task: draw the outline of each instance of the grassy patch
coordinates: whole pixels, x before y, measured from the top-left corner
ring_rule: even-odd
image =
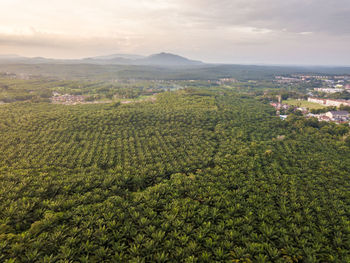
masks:
[[[283,103],[294,106],[300,107],[304,107],[310,109],[322,109],[328,106],[326,106],[319,104],[311,102],[304,100],[289,99],[284,101],[283,102]]]

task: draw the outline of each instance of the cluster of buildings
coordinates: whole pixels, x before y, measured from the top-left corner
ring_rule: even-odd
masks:
[[[310,102],[321,104],[325,106],[333,106],[338,107],[342,105],[346,106],[350,106],[350,102],[349,100],[333,99],[327,99],[317,98],[309,97],[308,100]]]
[[[288,83],[302,82],[303,80],[299,78],[294,77],[290,77],[276,76],[275,78],[277,83],[282,83],[280,84],[285,83],[283,84]]]
[[[339,123],[344,123],[349,121],[350,119],[350,114],[346,111],[329,111],[329,112],[322,114],[312,114],[310,113],[306,116],[309,117],[314,117],[318,119],[320,121],[333,121]]]
[[[303,115],[309,118],[314,117],[318,119],[320,121],[330,121],[338,123],[345,123],[350,121],[350,116],[349,112],[340,110],[338,111],[330,111],[326,113],[316,114],[309,113],[308,109],[304,107],[297,107],[286,104],[282,104],[281,102],[272,102],[269,104],[275,108],[277,113],[280,117],[283,120],[287,118],[287,115],[280,115],[281,110],[286,110],[291,109],[301,111]],[[317,100],[321,100],[323,99],[310,98],[311,100],[313,99]],[[337,105],[327,105],[330,106],[335,106]],[[344,103],[340,104],[344,106]],[[338,101],[336,100],[330,100],[333,101]],[[337,107],[340,106],[338,104]],[[346,103],[350,103],[350,100],[349,102]],[[314,102],[316,101],[311,101]]]
[[[308,109],[304,107],[296,107],[291,105],[280,103],[272,102],[269,104],[275,108],[277,112],[280,112],[282,110],[287,110],[292,108],[292,109],[300,111],[304,114],[307,114],[308,113]]]
[[[276,102],[271,102],[270,105],[272,106],[277,110],[286,110],[290,108],[291,106],[287,104],[283,104],[279,102],[278,103]]]
[[[331,76],[323,75],[310,75],[298,74],[294,74],[288,77],[284,76],[275,76],[275,81],[282,84],[295,83],[305,82],[307,83],[313,81],[320,81],[324,84],[321,85],[329,88],[342,89],[340,92],[346,89],[350,89],[350,76],[346,75]],[[321,91],[323,92],[327,92],[332,93],[338,92],[340,91],[333,91],[335,90],[324,88],[326,89]]]
[[[325,75],[321,75],[303,74],[293,74],[292,76],[293,78],[297,78],[303,80],[313,80],[313,79],[318,80],[322,80],[339,81],[345,81],[350,79],[350,76],[348,75],[337,75],[333,76]]]
[[[221,84],[234,83],[238,81],[234,78],[220,78],[217,82],[219,84]]]
[[[331,94],[339,92],[342,92],[346,90],[342,88],[314,88],[314,91],[326,93]],[[349,90],[346,91],[350,92]]]
[[[323,88],[314,88],[314,91],[326,93],[330,94],[339,92],[343,92],[345,91],[350,92],[350,84],[337,84],[335,85],[330,85],[329,87]]]
[[[74,95],[66,94],[62,95],[56,92],[54,92],[52,97],[51,98],[51,102],[53,103],[70,104],[74,104],[81,103],[85,101],[85,97],[82,95]]]
[[[350,93],[350,75],[325,75],[303,74],[293,74],[288,76],[275,76],[275,81],[282,84],[307,83],[319,86],[313,89],[315,92],[326,93],[330,94],[337,93],[345,92],[346,91]],[[274,107],[278,115],[283,119],[284,119],[288,116],[284,115],[280,115],[281,113],[291,109],[301,111],[305,117],[315,117],[321,121],[331,121],[339,123],[348,122],[350,121],[350,114],[346,111],[330,111],[326,113],[318,114],[311,114],[307,108],[303,107],[297,107],[285,104],[282,104],[280,97],[278,103],[272,102],[269,104]],[[311,97],[307,98],[309,102],[320,104],[327,107],[331,107],[350,106],[350,100],[340,99],[317,98],[311,91],[307,94]]]

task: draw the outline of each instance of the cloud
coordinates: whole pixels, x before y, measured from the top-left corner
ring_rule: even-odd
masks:
[[[39,55],[50,54],[54,57],[87,56],[117,52],[128,52],[146,54],[163,51],[178,53],[202,60],[233,62],[238,58],[247,58],[247,60],[296,62],[304,59],[347,64],[350,59],[348,44],[350,36],[350,0],[215,0],[98,0],[53,0],[49,1],[39,0],[1,0],[0,9],[0,52]]]
[[[281,30],[285,29],[292,32],[320,32],[332,34],[350,34],[350,2],[347,0],[287,0],[283,1],[279,0],[219,0],[215,1],[207,0],[182,0],[180,1],[172,1],[178,3],[177,9],[186,19],[190,19],[207,26],[249,26],[259,28],[266,28],[276,30]]]
[[[115,52],[127,52],[131,49],[135,48],[138,44],[136,37],[132,38],[129,36],[110,36],[106,37],[100,36],[75,36],[64,34],[49,32],[43,32],[32,28],[28,30],[13,32],[0,32],[0,50],[10,50],[5,53],[13,52],[24,55],[35,56],[45,56],[67,58],[75,58],[84,57],[90,54],[97,54]]]
[[[35,47],[44,47],[65,48],[63,49],[70,48],[79,47],[81,48],[98,47],[104,48],[112,45],[117,46],[122,46],[127,45],[131,41],[126,38],[116,38],[110,37],[106,38],[100,37],[77,37],[55,34],[49,33],[45,33],[35,32],[37,33],[20,35],[18,34],[0,34],[0,45],[28,46]]]

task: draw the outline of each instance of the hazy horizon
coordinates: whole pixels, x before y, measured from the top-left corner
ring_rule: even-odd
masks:
[[[73,59],[114,54],[134,54],[147,56],[154,53],[165,52],[176,54],[192,59],[212,63],[240,64],[304,65],[343,66],[350,65],[350,15],[350,2],[345,0],[326,1],[322,0],[289,0],[284,2],[275,0],[230,0],[214,1],[204,0],[158,0],[122,1],[102,0],[98,2],[88,0],[62,1],[52,1],[34,0],[29,2],[22,0],[3,0],[0,4],[0,55],[13,54],[29,57],[41,57],[65,59]]]

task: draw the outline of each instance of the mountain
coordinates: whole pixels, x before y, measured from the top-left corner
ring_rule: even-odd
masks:
[[[63,63],[65,64],[74,63],[74,60],[66,60],[56,59],[41,57],[26,57],[15,55],[0,55],[0,63],[3,64],[48,64]]]
[[[132,60],[133,62],[134,60],[126,58],[120,57],[107,58],[97,57],[94,57],[90,58],[85,58],[81,60],[76,60],[79,61],[82,63],[94,64],[105,65],[110,65],[108,64],[115,65],[128,65],[132,64]]]
[[[140,59],[136,61],[135,60],[136,64],[143,65],[156,65],[171,66],[175,66],[196,65],[202,65],[203,63],[199,61],[190,60],[184,57],[177,55],[169,53],[166,53],[162,52],[164,53],[155,54],[150,56],[143,59]]]
[[[0,63],[12,63],[35,64],[85,64],[108,65],[131,65],[154,66],[193,66],[204,65],[204,63],[197,61],[191,60],[181,56],[169,53],[163,53],[156,54],[146,57],[138,55],[128,54],[115,54],[104,56],[100,56],[92,57],[81,59],[54,59],[39,57],[30,58],[13,55],[0,55]]]
[[[86,58],[82,59],[82,62],[92,64],[100,64],[102,65],[107,64],[111,64],[128,65],[133,64],[133,61],[138,60],[145,58],[146,57],[138,55],[130,54],[114,54],[110,55],[100,56]]]
[[[16,62],[19,63],[26,62],[31,59],[29,58],[28,58],[20,56],[13,54],[7,54],[3,55],[0,55],[0,62],[5,63],[12,63]]]
[[[120,59],[126,59],[131,60],[142,59],[146,57],[144,56],[133,54],[110,54],[112,55],[98,56],[90,58],[86,58],[88,59],[103,60]]]
[[[108,64],[131,65],[141,65],[164,66],[175,66],[198,65],[202,65],[203,63],[199,61],[194,61],[178,55],[163,52],[163,53],[156,54],[146,57],[141,56],[137,55],[131,55],[127,54],[125,55],[121,54],[117,54],[106,56],[102,56],[94,57],[83,59],[83,62],[97,64]]]

